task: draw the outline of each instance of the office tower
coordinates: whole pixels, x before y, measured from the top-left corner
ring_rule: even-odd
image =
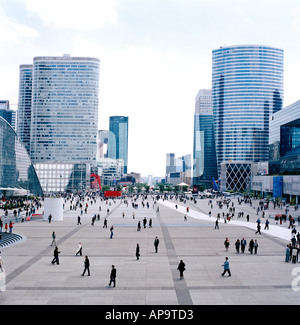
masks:
[[[178,185],[178,184],[183,182],[189,184],[187,185],[191,185],[191,156],[190,154],[176,158],[174,153],[167,153],[166,158],[166,174],[165,179],[166,183],[169,183],[174,185]]]
[[[223,173],[222,180],[226,180],[226,184],[223,183],[223,189],[243,190],[248,186],[249,170],[249,162],[263,161],[268,159],[269,125],[269,118],[272,113],[278,111],[282,108],[283,94],[283,50],[267,46],[253,45],[239,45],[220,48],[212,51],[212,93],[214,126],[218,171],[219,175]],[[221,163],[225,164],[222,172]]]
[[[17,112],[13,110],[10,109],[9,101],[7,100],[0,100],[0,116],[4,118],[12,127],[16,132],[17,121],[16,123],[16,120]]]
[[[205,89],[201,89],[196,96],[195,103],[194,126],[193,160],[193,187],[205,186],[208,188],[212,187],[213,178],[217,179],[218,176],[217,171],[217,166],[215,146],[213,122],[212,100],[211,95],[211,90]]]
[[[109,131],[115,135],[115,149],[114,146],[114,141],[110,141],[108,144],[108,158],[119,159],[123,159],[124,163],[124,174],[127,174],[128,164],[128,126],[129,118],[125,116],[111,116],[109,119]]]
[[[33,165],[31,161],[28,153],[24,145],[20,140],[15,131],[12,127],[4,118],[0,117],[0,187],[4,193],[5,197],[10,192],[14,194],[21,194],[25,196],[31,194],[42,196],[43,194],[42,188]]]
[[[115,134],[110,131],[106,130],[98,130],[98,143],[97,160],[103,158],[108,158],[108,148],[110,147],[112,155],[111,153],[110,157],[112,159],[116,159],[116,139]]]
[[[95,163],[97,151],[98,111],[99,83],[99,67],[100,63],[99,59],[84,57],[72,57],[68,54],[61,57],[35,57],[33,60],[33,69],[32,92],[30,150],[33,163],[51,161]]]
[[[269,141],[270,149],[270,160],[278,160],[285,155],[295,148],[300,146],[300,100],[294,103],[273,114],[270,119],[270,137]]]
[[[33,65],[20,65],[19,70],[19,93],[18,104],[17,133],[20,139],[23,143],[28,153],[30,154],[30,140],[31,118],[31,109],[32,87],[32,83]]]
[[[176,172],[175,155],[174,153],[167,153],[166,156],[166,175],[171,174],[169,173],[174,173]]]

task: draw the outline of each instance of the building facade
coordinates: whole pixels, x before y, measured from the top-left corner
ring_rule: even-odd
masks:
[[[42,196],[43,194],[42,188],[33,165],[25,147],[9,123],[0,116],[0,191],[6,196],[4,193],[8,191],[13,192],[14,189],[25,190],[25,193],[29,195],[32,194],[38,196]]]
[[[49,161],[67,162],[96,163],[97,147],[98,115],[99,87],[99,71],[100,63],[99,59],[83,57],[72,57],[68,54],[61,57],[35,57],[33,61],[32,100],[31,111],[31,122],[30,149],[31,157],[34,163]]]
[[[195,103],[194,126],[193,158],[193,187],[204,186],[211,188],[213,178],[217,179],[218,175],[217,170],[217,166],[214,135],[211,90],[205,89],[201,89],[198,93],[196,97]]]
[[[19,87],[18,108],[17,129],[17,133],[24,145],[28,153],[30,154],[30,141],[31,119],[31,111],[32,89],[32,83],[33,65],[20,65],[19,70]]]
[[[16,132],[17,126],[17,111],[12,110],[10,109],[10,105],[8,100],[0,100],[0,116],[4,118],[12,127]]]
[[[125,116],[111,116],[109,119],[109,131],[115,135],[115,141],[109,141],[108,146],[108,158],[117,159],[123,159],[124,163],[124,174],[127,174],[128,166],[128,126],[129,118]]]
[[[248,162],[255,162],[268,160],[269,154],[269,116],[282,108],[283,98],[283,50],[263,45],[239,45],[237,46],[222,47],[212,51],[212,92],[213,114],[218,174],[221,175],[221,163],[234,163],[239,162],[240,173],[234,173],[238,175],[244,175],[243,169],[248,172]],[[245,190],[242,187],[236,190]],[[223,185],[225,180],[220,180]]]
[[[281,157],[285,155],[290,151],[300,145],[300,100],[294,103],[271,115],[270,122],[270,136],[269,140],[270,152],[269,160],[277,160]]]

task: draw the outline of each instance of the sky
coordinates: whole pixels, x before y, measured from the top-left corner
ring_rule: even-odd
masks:
[[[165,175],[166,153],[174,153],[178,157],[193,153],[193,129],[195,105],[195,97],[200,89],[211,89],[212,51],[222,46],[253,44],[273,46],[284,50],[284,108],[300,99],[299,83],[300,67],[300,0],[126,0],[0,0],[0,100],[9,100],[12,109],[17,109],[19,68],[20,64],[32,64],[34,56],[60,56],[64,55],[96,57],[100,59],[99,116],[99,129],[107,130],[109,126],[109,116],[122,115],[129,117],[129,133],[128,172],[137,172],[145,176],[150,175],[163,177]]]

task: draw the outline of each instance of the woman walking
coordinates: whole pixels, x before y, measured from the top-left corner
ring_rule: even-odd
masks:
[[[140,254],[140,249],[139,244],[137,244],[136,249],[136,259],[139,260]]]
[[[184,278],[183,277],[183,273],[186,269],[185,268],[185,264],[181,259],[180,262],[177,268],[178,271],[179,269],[180,275],[180,279]]]

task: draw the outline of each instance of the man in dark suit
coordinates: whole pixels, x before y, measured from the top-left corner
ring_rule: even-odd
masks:
[[[154,242],[155,249],[155,253],[159,252],[158,251],[159,240],[157,236],[156,235]]]
[[[114,282],[114,288],[116,285],[116,270],[114,265],[112,265],[111,273],[110,275],[110,279],[109,286],[111,286],[111,283]]]
[[[84,271],[82,275],[83,277],[86,271],[88,271],[88,276],[90,276],[90,269],[89,271],[90,263],[88,257],[89,256],[85,256],[84,265]]]

